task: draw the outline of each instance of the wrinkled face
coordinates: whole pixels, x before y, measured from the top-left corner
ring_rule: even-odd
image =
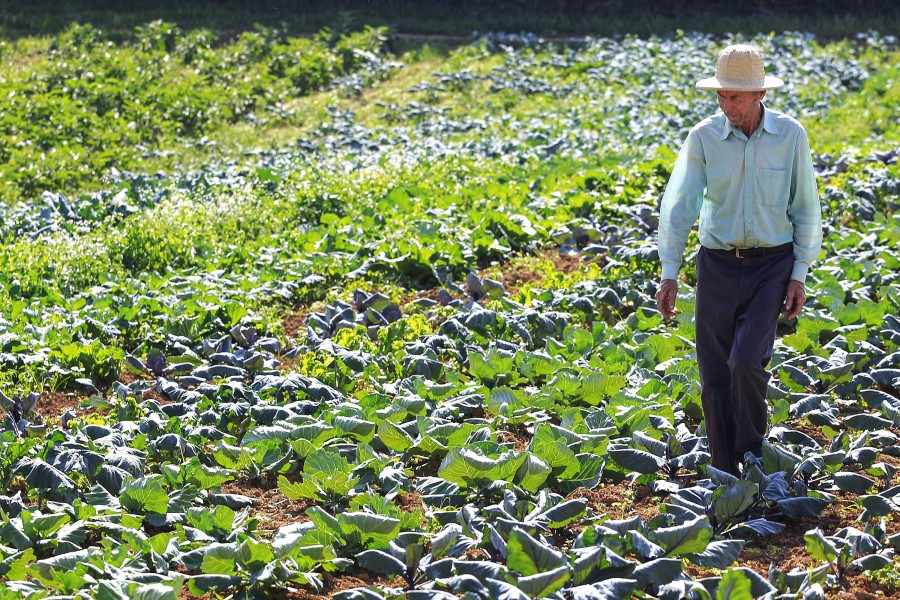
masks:
[[[766,93],[765,91],[740,91],[722,90],[717,92],[719,106],[731,123],[737,127],[742,128],[747,125],[756,123],[760,115],[760,103]]]

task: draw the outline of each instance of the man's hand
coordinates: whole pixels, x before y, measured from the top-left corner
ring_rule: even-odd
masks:
[[[674,317],[678,312],[675,307],[675,303],[677,294],[677,282],[673,279],[665,279],[660,282],[655,296],[658,309],[664,318],[668,319]]]
[[[790,280],[787,287],[786,296],[781,311],[787,319],[791,319],[799,315],[806,302],[805,286],[803,282],[794,280]],[[659,292],[656,297],[659,298]]]

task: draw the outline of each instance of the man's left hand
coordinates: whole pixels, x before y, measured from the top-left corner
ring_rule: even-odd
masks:
[[[806,302],[805,286],[802,282],[794,280],[790,280],[787,287],[786,296],[781,311],[787,319],[791,319],[799,315]]]

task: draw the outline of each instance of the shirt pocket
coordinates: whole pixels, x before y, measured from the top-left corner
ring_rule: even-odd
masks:
[[[765,206],[772,207],[784,207],[787,205],[789,196],[789,182],[788,171],[784,169],[770,169],[762,168],[758,170],[757,181],[759,193],[760,203]]]

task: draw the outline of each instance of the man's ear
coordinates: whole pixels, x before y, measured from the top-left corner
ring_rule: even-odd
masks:
[[[760,93],[759,99],[760,101],[764,99],[767,93],[767,90],[762,90],[758,93]]]

